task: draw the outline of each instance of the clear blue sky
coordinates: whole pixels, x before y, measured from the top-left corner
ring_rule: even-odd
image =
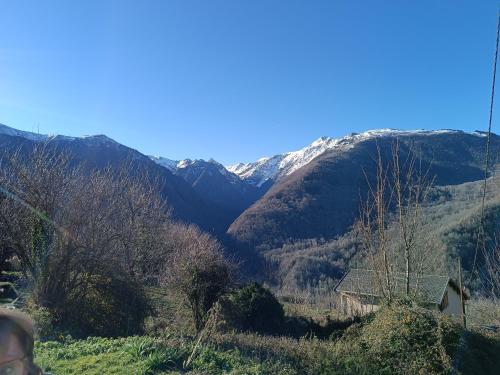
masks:
[[[498,0],[362,0],[288,1],[248,0],[68,1],[11,1],[3,0],[0,13],[0,123],[26,130],[36,130],[39,123],[40,132],[72,135],[105,134],[146,154],[157,154],[172,158],[214,158],[224,163],[254,160],[259,157],[299,148],[324,135],[333,136],[375,128],[454,128],[466,130],[486,129],[498,6]]]

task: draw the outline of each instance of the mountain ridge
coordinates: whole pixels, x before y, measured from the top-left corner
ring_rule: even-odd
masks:
[[[446,129],[434,130],[428,130],[422,129],[412,130],[382,129],[369,130],[361,133],[351,133],[343,137],[335,138],[324,136],[319,138],[307,146],[298,150],[261,158],[254,162],[246,163],[239,163],[227,166],[226,169],[240,176],[242,179],[250,181],[259,186],[269,180],[276,180],[285,176],[289,175],[307,164],[317,157],[329,151],[342,148],[347,149],[353,146],[357,143],[372,138],[388,136],[400,136],[427,135],[461,133],[482,136],[481,132],[477,131],[469,133],[461,130]]]
[[[89,135],[77,136],[78,137],[55,134],[43,134],[20,130],[10,127],[4,124],[0,123],[0,134],[24,138],[35,142],[55,140],[68,140],[66,141],[83,140],[94,141],[104,143],[111,143],[120,144],[104,134]]]
[[[385,128],[374,129],[359,133],[351,133],[345,136],[337,138],[322,136],[306,146],[298,150],[262,157],[254,162],[243,163],[242,162],[224,166],[213,159],[206,160],[202,159],[189,159],[175,160],[160,156],[149,156],[152,160],[174,172],[197,162],[202,162],[213,163],[224,168],[232,177],[237,176],[242,180],[261,188],[267,182],[271,181],[271,184],[279,179],[291,174],[309,163],[315,158],[325,153],[335,149],[346,150],[358,143],[368,139],[392,136],[397,136],[401,137],[419,135],[454,134],[466,134],[484,137],[485,133],[480,131],[468,132],[462,130],[448,129],[428,130],[424,129],[408,130],[404,130]]]
[[[437,146],[437,157],[436,172],[442,175],[449,175],[450,179],[442,182],[453,184],[480,179],[482,175],[482,165],[485,132],[467,132],[449,129],[435,130],[413,130],[379,129],[350,134],[340,138],[322,137],[299,150],[262,158],[255,162],[226,167],[214,160],[188,159],[177,161],[161,157],[148,156],[119,143],[104,135],[73,137],[58,135],[43,135],[19,130],[0,124],[0,137],[35,142],[47,141],[51,143],[68,145],[79,154],[81,159],[101,167],[118,158],[132,157],[139,160],[143,167],[152,168],[166,177],[171,185],[168,189],[176,198],[170,201],[178,205],[181,218],[195,223],[208,230],[219,234],[227,232],[232,239],[258,245],[272,241],[280,243],[288,238],[306,239],[321,236],[328,238],[340,234],[352,223],[352,217],[359,208],[359,192],[366,182],[361,168],[372,168],[373,154],[379,145],[389,154],[392,142],[399,138],[406,149],[415,140],[423,150],[430,164]],[[494,133],[492,147],[494,152],[500,138]]]
[[[75,163],[83,162],[86,168],[94,169],[119,168],[128,164],[129,173],[133,174],[137,171],[143,171],[154,180],[158,179],[160,193],[172,208],[172,216],[181,221],[198,225],[204,230],[221,236],[239,213],[201,196],[183,177],[174,174],[167,169],[160,166],[145,155],[136,150],[117,142],[106,136],[99,135],[95,136],[72,137],[57,135],[43,135],[19,130],[3,125],[0,128],[0,158],[5,157],[12,153],[21,151],[29,155],[37,143],[45,142],[48,148],[57,153],[66,151],[70,152]]]
[[[374,137],[369,137],[346,147],[336,147],[316,157],[312,161],[290,174],[278,179],[265,195],[241,214],[231,225],[227,233],[237,240],[252,246],[268,248],[278,246],[289,241],[322,238],[330,239],[342,234],[352,225],[359,211],[361,200],[365,199],[369,185],[373,185],[376,174],[377,149],[381,150],[383,162],[387,164],[391,159],[394,142],[399,139],[401,153],[405,154],[412,149],[418,150],[421,155],[423,171],[429,169],[431,176],[435,177],[435,185],[452,185],[482,179],[484,175],[485,133],[468,133],[460,131],[445,130],[432,132],[422,131],[417,133],[383,132]],[[497,155],[500,148],[500,137],[493,134],[491,140],[491,155]],[[498,162],[494,157],[491,166]]]

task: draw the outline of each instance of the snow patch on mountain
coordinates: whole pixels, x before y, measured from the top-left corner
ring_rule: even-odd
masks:
[[[169,159],[164,157],[158,156],[149,156],[150,159],[160,165],[166,168],[172,172],[175,172],[177,168],[177,163],[178,165],[179,161]]]
[[[119,143],[105,135],[100,134],[98,135],[86,135],[79,137],[58,136],[56,137],[61,137],[65,139],[72,140],[83,140],[87,142],[87,143],[91,143],[103,145],[105,144],[108,145],[119,145],[117,144]]]
[[[215,168],[220,174],[224,176],[232,183],[237,183],[242,181],[239,176],[227,170],[223,165],[211,158],[207,161],[203,159],[194,159],[174,160],[159,156],[149,156],[151,160],[164,167],[168,169],[175,174],[180,172],[184,169],[190,167],[194,169],[198,168],[200,169],[204,169],[210,166]],[[212,173],[210,170],[208,173]]]
[[[352,133],[344,137],[340,138],[321,137],[309,145],[297,151],[289,152],[259,159],[255,162],[247,163],[242,163],[226,166],[227,170],[236,174],[241,178],[259,186],[270,180],[277,180],[292,173],[311,162],[315,158],[329,151],[344,151],[352,148],[356,144],[363,141],[379,137],[396,136],[427,135],[458,133],[464,133],[463,131],[447,129],[439,130],[406,130],[384,129],[378,129],[376,130],[371,130],[361,133]],[[473,134],[480,136],[484,136],[479,132]]]
[[[174,160],[160,156],[149,156],[150,159],[160,165],[165,167],[171,171],[171,172],[175,172],[179,169],[183,169],[196,164],[205,163],[213,163],[219,165],[221,165],[214,160],[210,158],[209,162],[202,159],[197,159],[191,160],[193,159]],[[221,166],[225,169],[222,165]]]
[[[104,135],[87,135],[79,137],[74,137],[55,134],[41,134],[25,131],[20,130],[1,124],[0,125],[0,134],[11,136],[20,137],[31,141],[38,142],[44,142],[52,140],[64,140],[69,141],[82,140],[88,143],[101,144],[117,144],[117,142],[110,138]]]

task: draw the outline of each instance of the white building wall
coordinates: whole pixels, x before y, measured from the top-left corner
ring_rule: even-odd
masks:
[[[360,302],[356,296],[352,296],[344,293],[342,293],[341,298],[341,304],[343,308],[345,313],[351,316],[362,316],[378,310],[381,306],[374,304],[364,304]]]
[[[460,294],[453,288],[449,285],[447,286],[448,300],[448,305],[445,309],[444,307],[443,313],[460,316],[462,313],[462,307],[461,303]]]
[[[361,316],[376,311],[381,307],[376,304],[362,304],[357,297],[342,292],[341,297],[341,305],[343,308],[345,313],[352,316]],[[453,288],[447,284],[448,304],[442,311],[443,313],[459,317],[462,313],[462,308],[460,294]],[[439,310],[439,304],[434,304],[428,307],[433,310]]]

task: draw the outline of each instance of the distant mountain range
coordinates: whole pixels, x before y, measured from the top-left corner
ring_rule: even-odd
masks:
[[[174,173],[187,169],[194,165],[199,167],[201,163],[210,163],[216,166],[222,174],[226,175],[230,180],[235,181],[237,177],[246,182],[259,187],[272,184],[282,178],[291,174],[309,163],[318,156],[333,151],[346,151],[354,147],[358,143],[379,138],[393,138],[419,136],[433,136],[443,134],[449,135],[458,134],[471,135],[482,137],[487,134],[481,132],[467,133],[463,131],[448,129],[430,131],[424,130],[407,131],[392,129],[379,129],[358,133],[353,133],[340,138],[334,138],[323,136],[300,150],[279,154],[269,157],[263,157],[254,162],[246,163],[238,163],[233,165],[225,166],[212,159],[205,161],[200,159],[196,160],[187,159],[181,160],[174,160],[159,156],[149,156],[152,160],[165,167]]]
[[[262,158],[252,163],[240,163],[226,167],[213,160],[172,160],[164,157],[146,156],[103,135],[78,137],[40,135],[0,125],[0,154],[19,147],[28,149],[36,142],[47,141],[56,148],[71,150],[76,159],[100,168],[131,158],[137,166],[161,177],[166,182],[162,193],[171,206],[175,217],[186,222],[194,223],[224,239],[233,239],[232,246],[251,248],[273,248],[289,242],[318,238],[329,240],[347,232],[359,213],[360,200],[367,194],[368,184],[375,176],[375,158],[378,147],[386,162],[390,156],[393,144],[398,139],[402,153],[413,147],[419,151],[423,167],[429,168],[437,185],[456,185],[482,179],[486,144],[485,132],[468,133],[456,130],[428,130],[405,131],[389,129],[374,130],[338,138],[322,137],[300,150]],[[500,136],[493,134],[491,140],[492,165],[497,165],[500,147]]]
[[[291,174],[309,163],[317,157],[328,152],[335,151],[346,151],[352,148],[357,144],[366,140],[384,137],[396,137],[412,135],[421,135],[450,134],[460,132],[458,131],[450,130],[428,131],[424,130],[408,131],[403,131],[391,129],[381,129],[358,133],[352,133],[344,137],[340,138],[321,137],[309,145],[299,150],[262,158],[252,163],[240,163],[226,167],[228,170],[238,175],[243,179],[259,186],[269,181],[276,181],[283,177]]]
[[[151,158],[176,174],[182,176],[189,182],[196,184],[196,178],[204,172],[218,177],[219,183],[210,183],[210,188],[199,192],[203,195],[209,192],[214,195],[214,186],[252,186],[261,189],[249,196],[247,191],[238,197],[231,196],[243,203],[239,208],[247,206],[227,230],[230,236],[238,241],[253,246],[275,247],[287,242],[315,238],[330,239],[347,232],[359,213],[360,197],[366,196],[368,178],[374,178],[376,149],[380,148],[385,158],[389,158],[394,140],[399,140],[402,153],[413,147],[418,149],[425,168],[430,168],[430,172],[438,185],[454,185],[482,179],[483,175],[486,134],[478,131],[471,133],[449,129],[431,131],[427,130],[406,131],[390,129],[381,129],[358,133],[353,133],[341,138],[322,137],[300,150],[262,158],[252,163],[240,163],[225,167],[215,161],[191,160],[175,161],[159,157]],[[491,146],[492,164],[498,163],[499,137],[493,133]],[[220,198],[229,199],[224,193]]]
[[[96,168],[117,167],[127,161],[131,163],[132,173],[137,169],[146,171],[149,175],[158,179],[162,185],[161,193],[171,207],[173,216],[182,221],[196,224],[205,230],[218,235],[223,235],[227,228],[239,213],[239,211],[220,205],[206,197],[201,196],[185,179],[172,173],[167,169],[154,162],[148,157],[103,135],[78,137],[71,137],[59,135],[43,135],[17,130],[0,124],[0,158],[11,152],[18,150],[29,152],[37,142],[47,142],[48,146],[59,152],[63,150],[70,152],[76,162],[82,161],[90,168]]]

